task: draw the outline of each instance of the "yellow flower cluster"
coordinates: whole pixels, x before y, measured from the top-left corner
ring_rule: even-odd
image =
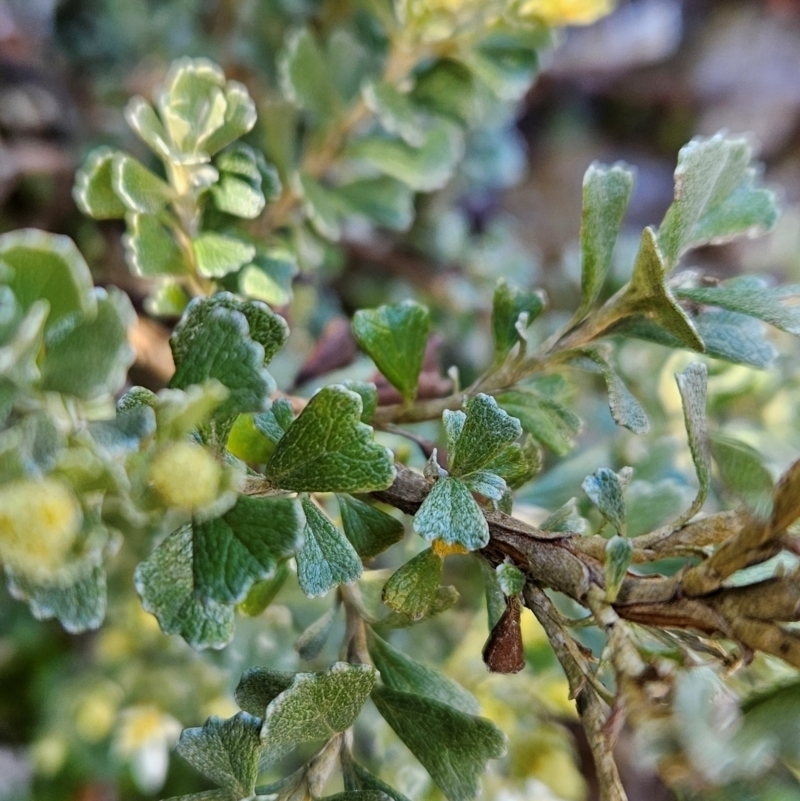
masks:
[[[80,529],[82,517],[80,507],[74,495],[66,485],[52,477],[39,481],[23,479],[10,482],[0,487],[0,558],[13,568],[29,575],[52,574],[64,564]]]
[[[523,0],[519,6],[517,12],[520,17],[537,19],[549,26],[588,24],[607,14],[613,9],[614,0]]]
[[[614,0],[404,0],[405,12],[409,17],[421,19],[429,15],[438,15],[445,14],[463,21],[470,16],[477,16],[482,13],[481,19],[486,23],[503,16],[525,20],[534,20],[552,27],[571,25],[588,24],[609,13],[614,8]]]

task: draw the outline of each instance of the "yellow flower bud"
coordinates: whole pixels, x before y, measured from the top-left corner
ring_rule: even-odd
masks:
[[[198,444],[186,441],[172,444],[159,453],[154,459],[150,467],[150,481],[166,504],[194,511],[213,502],[218,495],[222,476],[222,467],[204,447]]]
[[[432,542],[432,550],[437,556],[444,557],[450,555],[459,555],[469,553],[468,549],[459,543],[448,544],[443,540],[437,539]]]
[[[38,481],[27,479],[12,481],[0,487],[0,557],[13,568],[27,574],[51,574],[63,565],[76,540],[80,528],[82,516],[80,507],[72,491],[62,482],[51,477]]]

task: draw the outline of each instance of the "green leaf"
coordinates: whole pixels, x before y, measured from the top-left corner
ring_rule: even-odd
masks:
[[[470,551],[477,550],[485,546],[489,540],[489,528],[481,509],[464,483],[459,479],[452,477],[445,477],[437,480],[414,517],[413,527],[415,531],[429,541],[442,540],[448,544],[460,544]]]
[[[331,796],[327,796],[319,801],[390,801],[390,799],[383,791],[366,790],[368,791],[351,791],[339,793]]]
[[[195,593],[200,599],[225,604],[234,604],[242,601],[255,581],[268,578],[275,574],[279,562],[292,555],[301,544],[302,522],[297,501],[285,498],[253,498],[240,495],[234,507],[221,517],[209,521],[193,523],[193,568]]]
[[[235,691],[235,699],[240,708],[254,716],[263,718],[267,707],[271,702],[292,685],[296,674],[292,672],[277,671],[266,667],[255,667],[247,669],[243,674]]]
[[[96,311],[92,317],[73,317],[51,332],[46,340],[45,357],[41,364],[42,388],[49,391],[58,392],[85,399],[118,392],[124,384],[128,370],[135,358],[133,350],[128,343],[128,331],[135,322],[135,313],[128,296],[113,286],[108,290],[95,289]]]
[[[221,126],[207,137],[204,147],[209,154],[213,154],[219,151],[247,133],[254,127],[257,117],[255,104],[244,85],[236,81],[227,81],[224,89],[225,105],[224,121]]]
[[[392,452],[372,441],[372,428],[360,422],[362,406],[361,397],[339,385],[332,385],[322,389],[313,397],[279,442],[266,468],[266,477],[278,488],[306,492],[366,492],[384,489],[391,484],[395,476]]]
[[[43,232],[35,229],[25,229],[0,235],[0,260],[11,269],[11,276],[3,280],[12,290],[19,306],[25,312],[38,301],[46,300],[50,306],[45,328],[52,328],[55,323],[70,314],[90,315],[96,311],[96,301],[91,274],[85,261],[72,240],[67,237]]]
[[[280,57],[278,63],[284,95],[290,99],[295,105],[311,113],[317,118],[318,124],[326,125],[342,112],[344,105],[332,75],[321,50],[310,31],[304,28],[290,33],[285,40],[285,48]]]
[[[615,422],[637,434],[647,433],[649,429],[649,423],[645,412],[636,398],[632,395],[623,381],[598,348],[580,348],[568,352],[563,355],[568,361],[585,370],[601,373],[607,385],[610,411]]]
[[[504,358],[521,338],[517,325],[521,314],[527,314],[524,327],[528,327],[539,315],[545,309],[546,297],[542,290],[523,290],[508,284],[504,278],[500,278],[493,296],[492,323],[492,329],[496,353],[499,358]]]
[[[427,131],[424,142],[419,148],[411,147],[401,139],[372,136],[362,138],[352,143],[346,150],[345,155],[362,161],[389,176],[405,183],[413,190],[427,192],[444,188],[464,153],[464,139],[460,128],[456,125],[441,120]]]
[[[154,216],[145,214],[132,213],[127,216],[127,234],[122,237],[128,264],[134,274],[148,278],[169,275],[186,275],[190,271],[185,256],[173,233]]]
[[[409,799],[401,793],[388,785],[352,759],[342,758],[342,765],[343,778],[346,790],[350,791],[365,790],[373,790],[383,793],[392,801],[409,801]]]
[[[244,614],[253,617],[260,616],[272,602],[289,577],[290,572],[287,560],[279,563],[275,573],[271,578],[255,582],[250,589],[245,600],[240,603],[237,609]]]
[[[322,673],[297,673],[290,687],[270,702],[266,709],[261,737],[266,746],[268,758],[273,760],[297,745],[305,742],[327,740],[351,727],[358,716],[375,683],[377,672],[369,665],[338,662]]]
[[[605,557],[603,566],[606,592],[606,599],[610,604],[615,601],[633,557],[633,546],[630,540],[623,536],[616,535],[607,541],[605,549]]]
[[[371,696],[380,713],[399,737],[423,765],[449,801],[467,801],[477,796],[479,789],[479,776],[485,770],[487,761],[502,756],[505,751],[505,737],[494,724],[483,718],[471,716],[438,701],[378,686],[373,691]]]
[[[111,168],[112,188],[118,197],[130,211],[148,214],[158,214],[167,204],[171,200],[172,192],[171,187],[134,158],[124,153],[118,153],[114,155]]]
[[[266,205],[267,199],[262,189],[262,177],[254,150],[245,144],[239,143],[224,151],[216,158],[215,163],[219,173],[219,180],[209,189],[215,205],[221,211],[246,219],[253,219],[261,213]]]
[[[383,602],[393,610],[414,621],[420,620],[428,614],[439,592],[444,560],[429,548],[422,551],[401,567],[390,577],[383,589],[382,596]]]
[[[170,342],[177,369],[169,385],[176,388],[185,388],[214,378],[230,390],[228,396],[216,411],[214,419],[224,427],[230,425],[239,413],[262,411],[275,387],[274,382],[264,366],[280,348],[288,335],[288,330],[283,319],[272,313],[265,304],[254,301],[241,302],[225,292],[209,298],[198,298],[192,302],[173,333]]]
[[[476,79],[469,70],[459,62],[452,59],[440,58],[427,67],[422,67],[417,73],[412,95],[416,104],[422,108],[452,119],[460,123],[474,123],[480,113],[481,105],[479,98],[481,87],[476,87]]]
[[[293,423],[295,418],[291,403],[287,398],[277,398],[272,404],[268,411],[254,415],[253,422],[258,431],[275,444],[280,440]]]
[[[413,660],[376,635],[371,633],[368,640],[369,653],[375,666],[380,673],[382,683],[393,690],[432,698],[470,715],[479,713],[479,704],[473,695],[439,671]]]
[[[168,634],[179,634],[194,648],[221,648],[229,643],[233,635],[234,621],[234,607],[202,600],[196,596],[193,577],[193,538],[191,525],[185,525],[168,536],[155,550],[148,559],[137,567],[134,574],[135,585],[144,609],[156,616],[163,631]]]
[[[526,580],[524,574],[517,567],[510,563],[501,563],[495,569],[499,585],[505,595],[509,597],[517,595],[523,591]]]
[[[479,494],[496,502],[500,502],[509,491],[506,481],[500,476],[489,470],[472,472],[460,480],[467,489],[471,492]]]
[[[387,133],[399,135],[407,144],[413,147],[421,147],[425,140],[424,122],[420,113],[409,95],[400,91],[395,84],[385,81],[366,83],[362,89],[363,98],[369,110],[373,112]]]
[[[676,528],[691,520],[701,509],[706,499],[710,485],[711,473],[710,443],[706,417],[707,369],[703,363],[693,362],[683,372],[675,375],[681,397],[689,446],[699,483],[698,493],[691,506],[675,523]]]
[[[190,302],[190,298],[185,289],[179,282],[167,279],[160,282],[158,286],[154,287],[149,296],[145,299],[144,306],[146,313],[156,317],[168,317],[179,318],[183,313]]]
[[[370,310],[360,310],[353,316],[353,333],[359,345],[373,360],[381,372],[393,386],[398,389],[406,402],[410,403],[416,395],[418,378],[422,368],[429,331],[430,320],[428,309],[412,300],[397,304],[386,305]]]
[[[564,455],[572,449],[575,438],[582,428],[582,420],[565,406],[554,399],[530,389],[506,392],[497,396],[498,403],[514,418],[518,419],[523,429],[535,439],[559,455]]]
[[[754,318],[721,309],[707,308],[701,311],[694,322],[704,343],[707,355],[739,364],[743,364],[760,369],[766,369],[772,365],[777,355],[776,349],[765,337],[766,330],[764,325]]]
[[[366,560],[373,559],[392,545],[403,540],[405,528],[402,522],[375,507],[348,495],[337,495],[344,532],[361,559]]]
[[[293,298],[292,283],[299,270],[295,256],[286,249],[277,247],[257,251],[251,263],[243,269],[239,277],[239,288],[242,293],[249,297],[278,307],[288,305]]]
[[[316,506],[308,497],[302,497],[302,505],[306,518],[303,546],[297,551],[296,556],[298,581],[304,593],[310,597],[322,596],[340,584],[350,584],[359,578],[362,572],[362,563],[356,551],[344,535]]]
[[[495,95],[506,101],[519,101],[529,89],[539,68],[539,58],[536,49],[515,42],[513,37],[501,35],[487,38],[476,47],[469,49],[464,56],[464,61],[476,76],[488,86]]]
[[[169,143],[167,133],[161,121],[152,106],[143,98],[135,95],[128,103],[124,111],[126,120],[133,131],[158,155],[165,160],[172,160],[172,148]]]
[[[541,523],[539,527],[542,531],[557,532],[565,532],[580,533],[584,531],[586,524],[585,519],[581,517],[578,510],[577,499],[573,497]]]
[[[583,489],[592,502],[606,519],[614,526],[621,536],[626,536],[626,514],[624,496],[624,487],[619,475],[608,468],[599,468],[595,473],[587,477],[582,484]]]
[[[347,389],[357,393],[361,397],[363,409],[361,417],[361,422],[369,424],[373,417],[378,405],[378,397],[377,388],[374,383],[354,380],[344,380],[343,385]]]
[[[202,727],[184,729],[175,750],[191,765],[209,779],[225,789],[234,792],[239,799],[252,796],[259,770],[259,760],[262,748],[260,737],[261,720],[244,712],[226,720],[216,716],[210,717]]]
[[[711,451],[725,487],[742,500],[758,519],[769,517],[772,511],[772,497],[773,483],[771,474],[764,464],[760,455],[755,449],[743,442],[721,434],[717,434],[711,437]]]
[[[9,593],[18,600],[27,602],[34,617],[39,620],[57,619],[68,633],[77,634],[99,628],[105,618],[107,597],[106,592],[106,573],[96,557],[89,557],[51,577],[45,578],[18,573],[8,564],[5,568]]]
[[[112,183],[112,164],[116,151],[106,147],[98,147],[90,153],[83,166],[76,173],[72,194],[77,205],[83,213],[95,219],[124,219],[127,209],[114,190]]]
[[[453,475],[462,476],[484,468],[522,434],[522,428],[519,420],[511,416],[503,409],[499,407],[495,399],[485,394],[479,394],[468,399],[463,406],[466,416],[461,430],[457,438],[448,436],[448,450],[450,471]],[[443,416],[444,420],[456,413],[445,411]]]
[[[307,174],[299,173],[296,177],[297,188],[303,199],[305,211],[315,229],[322,237],[334,241],[338,241],[341,235],[341,211],[339,201],[334,191],[329,189]]]
[[[791,334],[800,335],[800,309],[796,306],[783,306],[780,301],[800,295],[800,288],[792,286],[767,287],[760,278],[753,276],[741,276],[712,287],[683,287],[675,290],[676,297],[696,303],[719,307],[727,310],[759,319]]]
[[[416,619],[399,611],[392,611],[374,624],[375,631],[390,631],[394,629],[407,628],[423,620],[427,620],[453,608],[459,600],[459,594],[453,586],[439,586],[435,591],[432,599],[424,612]]]
[[[745,138],[728,136],[719,133],[710,138],[695,138],[681,149],[675,174],[675,199],[666,214],[658,235],[658,243],[670,270],[685,251],[704,244],[724,242],[744,234],[750,235],[763,233],[773,226],[777,218],[776,198],[771,191],[757,186],[758,170],[752,165],[753,149]]]
[[[193,244],[197,268],[200,274],[208,277],[219,278],[237,270],[252,261],[256,254],[256,247],[235,238],[214,233],[204,233],[193,240]]]
[[[337,614],[339,610],[339,604],[335,603],[319,618],[306,628],[294,644],[295,649],[303,660],[311,660],[316,658],[321,652],[329,638]]]
[[[685,312],[678,304],[665,283],[665,265],[658,248],[655,234],[650,227],[644,229],[630,284],[622,300],[622,307],[627,315],[643,314],[680,342],[682,347],[704,352],[704,344],[697,331]]]
[[[590,166],[584,176],[583,185],[583,204],[581,230],[581,261],[582,265],[581,302],[572,319],[576,323],[583,319],[598,299],[608,273],[617,236],[628,205],[633,187],[634,174],[632,169],[621,163],[609,167],[595,163]]]
[[[334,192],[343,211],[367,218],[378,225],[393,231],[406,231],[412,224],[414,217],[413,192],[403,183],[386,175],[373,178],[363,178],[338,187]]]

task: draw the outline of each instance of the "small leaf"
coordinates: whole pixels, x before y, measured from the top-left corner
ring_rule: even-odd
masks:
[[[299,673],[295,675],[292,685],[268,704],[261,732],[261,739],[266,744],[268,759],[273,760],[302,742],[329,740],[332,736],[345,731],[353,725],[375,684],[377,672],[369,665],[338,662],[322,673]]]
[[[465,55],[464,61],[476,76],[488,86],[495,95],[506,101],[519,101],[529,89],[539,66],[539,56],[537,50],[524,43],[517,44],[509,37],[498,37],[494,40],[490,37],[476,47],[470,48]]]
[[[262,177],[254,150],[245,144],[240,143],[224,151],[216,158],[215,163],[219,173],[219,179],[209,190],[217,208],[222,211],[246,219],[254,219],[264,210],[267,200],[262,189]]]
[[[583,319],[598,299],[608,273],[614,248],[622,221],[627,209],[633,187],[634,174],[632,169],[621,163],[608,167],[595,163],[588,168],[583,181],[583,205],[581,229],[581,261],[582,265],[581,302],[573,317],[575,324]]]
[[[389,631],[395,629],[406,628],[422,620],[426,620],[436,616],[454,607],[458,600],[459,594],[453,586],[440,586],[434,591],[433,599],[421,617],[415,619],[399,611],[393,611],[374,624],[375,631]]]
[[[304,28],[290,33],[285,39],[285,49],[279,59],[279,68],[283,92],[295,105],[313,114],[317,119],[318,125],[326,125],[342,112],[343,102],[321,50],[310,31]]]
[[[649,429],[649,423],[646,414],[636,398],[631,393],[623,381],[598,348],[582,348],[570,351],[564,354],[565,358],[582,369],[602,374],[608,389],[610,411],[615,422],[637,434],[647,433]]]
[[[368,108],[374,113],[385,130],[389,133],[398,135],[409,145],[413,147],[419,147],[423,145],[425,140],[424,121],[409,95],[402,92],[392,83],[387,81],[366,83],[362,89],[363,98]]]
[[[239,287],[241,292],[251,298],[264,301],[272,306],[280,307],[289,304],[293,298],[292,286],[293,280],[299,271],[296,259],[287,249],[277,247],[257,251],[251,263],[243,269],[239,277]]]
[[[711,451],[725,487],[742,500],[758,520],[772,514],[772,497],[773,483],[771,474],[765,466],[761,457],[755,449],[743,442],[717,433],[711,439]]]
[[[577,499],[573,497],[557,510],[550,515],[538,527],[544,531],[555,532],[561,532],[580,533],[584,531],[586,525],[586,521],[580,514],[578,510]]]
[[[711,467],[710,446],[706,415],[707,369],[703,363],[693,362],[683,372],[675,375],[681,397],[689,446],[699,483],[698,493],[691,506],[674,524],[676,529],[690,520],[700,511],[707,497],[711,479]]]
[[[193,558],[191,525],[185,525],[169,535],[155,550],[148,559],[137,567],[134,574],[135,585],[145,610],[156,616],[163,631],[168,634],[179,634],[194,648],[223,648],[233,636],[234,618],[234,608],[209,601],[202,601],[195,594],[192,567]]]
[[[285,583],[290,573],[287,561],[283,561],[278,566],[274,575],[268,579],[255,582],[250,589],[245,600],[239,604],[238,610],[244,614],[253,617],[260,616],[272,602]]]
[[[326,796],[319,801],[390,801],[390,799],[384,792],[380,791],[366,790],[368,791],[351,791],[339,793],[331,796]]]
[[[508,597],[506,607],[499,619],[493,627],[482,651],[482,658],[490,672],[506,674],[514,674],[520,672],[525,666],[524,650],[520,622],[521,610],[519,597]]]
[[[443,565],[443,559],[428,548],[418,554],[394,573],[383,588],[382,597],[385,604],[395,611],[412,620],[420,620],[428,613],[439,591]]]
[[[369,219],[378,225],[393,231],[406,231],[412,224],[414,217],[413,193],[406,184],[387,176],[381,176],[374,178],[365,178],[337,187],[335,194],[343,211]]]
[[[423,765],[449,801],[468,801],[479,793],[478,776],[485,770],[487,760],[501,757],[505,751],[505,737],[494,724],[483,718],[471,716],[435,700],[379,686],[372,691],[372,698],[380,713],[399,737]]]
[[[116,151],[106,147],[100,147],[92,150],[82,168],[77,171],[72,194],[77,205],[84,214],[99,220],[124,218],[127,209],[113,189],[111,167]]]
[[[269,410],[253,416],[254,427],[275,445],[280,440],[295,420],[290,400],[283,398],[277,398],[271,405]]]
[[[700,312],[695,321],[696,327],[704,342],[707,355],[739,364],[744,364],[761,370],[772,366],[777,354],[775,347],[765,339],[766,328],[762,323],[754,318],[721,309],[705,308]]]
[[[346,790],[350,791],[365,790],[374,790],[384,794],[392,801],[410,801],[407,797],[372,774],[359,764],[352,760],[343,757],[342,764],[343,777]]]
[[[366,560],[374,558],[392,545],[402,540],[406,529],[402,522],[375,507],[348,495],[337,495],[344,532],[361,559]]]
[[[236,702],[242,710],[257,717],[263,718],[267,707],[272,701],[291,686],[295,677],[296,673],[278,671],[265,667],[254,667],[248,669],[243,673],[234,693]]]
[[[504,358],[519,340],[520,336],[517,325],[522,312],[527,314],[525,325],[529,326],[539,315],[545,307],[546,297],[542,290],[523,290],[508,284],[502,277],[498,282],[493,298],[492,321],[492,330],[496,351],[498,358]]]
[[[130,211],[154,215],[161,211],[171,199],[172,191],[169,185],[134,158],[123,153],[116,153],[113,158],[111,170],[112,186],[115,193]]]
[[[234,506],[221,517],[203,522],[193,522],[193,565],[195,593],[200,599],[225,604],[234,604],[244,600],[254,582],[274,576],[279,563],[292,555],[301,544],[302,521],[296,500],[284,498],[254,498],[240,496]]]
[[[507,596],[514,596],[519,594],[523,591],[526,580],[524,574],[514,565],[510,563],[501,563],[495,569],[499,585],[503,592]]]
[[[369,652],[375,666],[380,673],[381,680],[386,686],[398,691],[421,695],[435,699],[467,714],[478,714],[479,704],[473,695],[439,671],[410,658],[376,635],[371,633],[368,642]]]
[[[256,254],[256,250],[254,246],[235,238],[213,233],[204,233],[193,240],[193,244],[197,268],[201,275],[214,278],[219,278],[237,270],[252,261]]]
[[[675,174],[675,199],[667,212],[659,232],[658,241],[670,270],[686,250],[705,244],[723,242],[744,234],[752,235],[763,233],[773,226],[777,217],[776,201],[773,192],[757,186],[758,171],[752,164],[753,151],[746,139],[719,133],[709,138],[697,137],[681,149]]]
[[[214,716],[210,717],[203,726],[183,730],[176,749],[181,756],[206,777],[223,788],[231,791],[241,798],[250,797],[253,793],[259,770],[259,761],[262,745],[259,736],[261,721],[244,711],[227,720]]]
[[[424,144],[417,148],[411,146],[401,139],[372,136],[362,138],[349,145],[344,155],[363,161],[386,175],[404,182],[413,190],[427,192],[444,188],[464,153],[464,138],[459,126],[441,120],[438,125],[431,127],[426,133]]]
[[[791,334],[800,335],[800,307],[781,305],[781,300],[794,297],[800,292],[800,288],[783,286],[772,288],[765,287],[762,280],[754,276],[742,276],[711,287],[682,287],[675,290],[676,297],[698,303],[723,308],[727,310],[759,319]]]
[[[306,628],[294,644],[295,649],[303,660],[313,660],[320,654],[329,638],[339,608],[339,604],[335,604],[319,618]]]
[[[457,478],[445,477],[436,481],[432,489],[415,515],[413,524],[414,530],[430,542],[437,540],[441,540],[450,545],[457,543],[472,551],[483,547],[489,542],[489,528],[481,509],[464,483]]]
[[[246,88],[241,82],[231,80],[227,82],[223,91],[225,99],[225,105],[224,120],[221,126],[207,137],[204,144],[205,151],[212,155],[246,134],[254,127],[257,117],[255,105]]]
[[[599,468],[596,472],[585,479],[582,485],[583,490],[605,518],[615,527],[621,536],[626,536],[625,502],[623,497],[624,486],[618,474],[607,468]]]
[[[296,553],[298,580],[303,591],[309,597],[325,595],[329,590],[341,584],[350,584],[359,578],[362,572],[362,564],[356,551],[344,535],[316,506],[309,498],[303,496],[302,505],[306,518],[303,546]]]
[[[622,307],[628,315],[643,314],[678,340],[682,347],[703,352],[705,348],[702,340],[685,312],[678,304],[665,283],[665,265],[659,250],[655,235],[650,227],[644,229],[630,285],[622,300]]]
[[[127,233],[123,238],[127,263],[134,274],[147,278],[169,275],[185,275],[189,273],[189,269],[184,252],[179,245],[173,233],[154,216],[135,213],[127,216]]]
[[[332,385],[322,389],[313,397],[279,442],[266,468],[266,477],[281,489],[305,492],[366,492],[384,489],[391,484],[395,476],[392,452],[372,441],[372,428],[360,422],[362,405],[360,396],[339,385]]]
[[[508,494],[509,490],[508,486],[503,478],[490,470],[472,472],[460,480],[471,492],[479,494],[496,502],[501,501]]]
[[[128,103],[124,111],[126,120],[134,132],[162,159],[170,160],[173,154],[165,128],[152,106],[140,96],[134,96]]]
[[[336,194],[310,176],[300,173],[296,179],[297,187],[303,199],[305,211],[315,229],[322,237],[334,241],[338,241],[341,235],[341,209]]]
[[[361,422],[369,424],[373,417],[378,405],[378,397],[377,388],[375,383],[352,380],[344,380],[343,385],[347,389],[356,393],[361,397],[363,409],[361,417]]]
[[[519,421],[512,417],[503,409],[499,407],[495,399],[485,394],[479,394],[465,401],[464,408],[466,415],[463,426],[456,439],[449,438],[448,445],[450,472],[456,476],[461,476],[484,468],[522,434],[522,428]],[[447,418],[454,413],[446,411],[443,416]]]
[[[97,397],[104,394],[112,395],[120,390],[125,382],[128,369],[134,361],[134,353],[128,342],[128,333],[135,320],[135,313],[127,295],[114,287],[107,290],[95,289],[96,313],[89,317],[72,317],[47,337],[45,347],[45,356],[41,364],[42,389],[85,399]]]
[[[87,316],[96,311],[96,296],[93,290],[93,282],[88,266],[72,240],[67,237],[43,232],[35,229],[25,229],[0,235],[0,262],[11,269],[11,275],[3,280],[13,291],[17,303],[23,311],[28,311],[38,300],[46,300],[49,304],[49,312],[46,322],[46,330],[66,316],[76,312]]]
[[[577,415],[558,401],[534,390],[528,389],[506,392],[497,396],[498,403],[514,418],[518,419],[523,429],[535,439],[559,455],[564,455],[572,449],[575,438],[582,428],[582,422]]]
[[[614,603],[633,557],[633,546],[630,540],[623,536],[615,535],[607,541],[605,549],[604,570],[604,575],[606,591],[606,599],[608,603]]]
[[[400,392],[406,403],[410,403],[416,395],[419,376],[422,368],[429,331],[429,312],[425,307],[412,301],[406,301],[398,304],[381,306],[376,309],[357,311],[353,319],[353,333],[359,345],[373,360],[381,372]]]

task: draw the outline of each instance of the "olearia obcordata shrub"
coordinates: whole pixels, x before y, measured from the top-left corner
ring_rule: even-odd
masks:
[[[107,570],[116,575],[117,610],[149,650],[166,647],[131,607],[132,590],[163,631],[197,649],[225,649],[237,625],[256,627],[274,612],[279,591],[302,611],[301,590],[317,614],[296,643],[302,669],[281,650],[270,665],[228,663],[245,668],[234,694],[239,710],[183,730],[176,751],[217,788],[188,798],[370,801],[407,799],[381,770],[381,746],[397,750],[374,710],[426,771],[418,797],[430,797],[430,781],[451,801],[475,798],[484,769],[514,746],[459,683],[409,654],[409,631],[459,613],[459,592],[444,581],[454,560],[468,560],[467,609],[486,602],[488,629],[471,613],[489,671],[520,672],[531,655],[560,664],[587,734],[604,800],[625,798],[612,753],[618,716],[626,715],[667,777],[678,783],[757,775],[772,759],[792,759],[798,746],[771,738],[766,723],[781,694],[751,696],[722,736],[714,728],[714,698],[736,692],[730,666],[762,654],[800,669],[795,522],[800,513],[797,464],[775,482],[753,448],[727,437],[707,420],[708,372],[721,362],[767,370],[777,354],[764,325],[799,334],[798,289],[747,274],[720,282],[691,267],[692,250],[769,231],[778,216],[773,192],[762,185],[749,141],[726,133],[692,140],[678,155],[674,200],[659,226],[647,227],[617,291],[606,291],[615,243],[630,200],[635,174],[625,164],[591,165],[585,173],[580,227],[581,289],[570,319],[549,319],[545,292],[499,279],[491,303],[492,356],[473,383],[421,398],[420,381],[435,320],[426,306],[412,299],[356,311],[351,335],[397,395],[388,403],[361,373],[302,398],[281,390],[269,369],[288,341],[293,278],[314,271],[354,225],[400,237],[413,227],[418,198],[459,179],[466,145],[494,118],[508,119],[531,82],[552,25],[588,21],[609,9],[606,2],[407,0],[393,7],[378,0],[361,4],[359,22],[369,29],[346,60],[341,52],[353,30],[322,36],[311,26],[289,30],[275,65],[279,97],[261,104],[209,59],[183,57],[173,64],[152,101],[136,96],[124,116],[150,153],[145,163],[123,150],[93,150],[75,179],[74,198],[84,213],[98,220],[122,219],[127,263],[151,288],[146,309],[155,316],[179,318],[170,340],[175,369],[168,387],[156,393],[124,383],[134,355],[127,338],[136,314],[123,291],[95,288],[87,264],[69,238],[31,230],[0,235],[0,551],[10,592],[40,619],[54,618],[74,634],[102,627],[107,605]],[[603,380],[613,422],[646,439],[649,416],[615,365],[620,346],[634,339],[695,356],[676,377],[686,435],[684,452],[697,472],[694,496],[637,477],[631,467],[594,465],[575,480],[591,529],[573,497],[533,525],[527,513],[516,517],[515,498],[547,484],[552,457],[572,450],[584,424],[572,406],[569,386],[585,375]],[[129,679],[118,678],[75,712],[76,727],[102,719],[122,760],[164,750],[180,725],[156,703],[119,707]],[[685,731],[689,708],[701,740],[715,742],[713,768],[699,766]],[[198,697],[219,697],[224,680],[197,677],[194,665],[180,677]],[[137,646],[100,632],[100,657],[113,665]],[[134,774],[143,791],[158,792],[166,767],[143,762]],[[538,620],[537,646],[523,641],[525,608]],[[42,737],[35,755],[45,770],[58,746]],[[341,640],[336,661],[318,664],[335,631]],[[642,498],[667,497],[656,521]],[[425,451],[424,465],[402,442],[407,435]]]

